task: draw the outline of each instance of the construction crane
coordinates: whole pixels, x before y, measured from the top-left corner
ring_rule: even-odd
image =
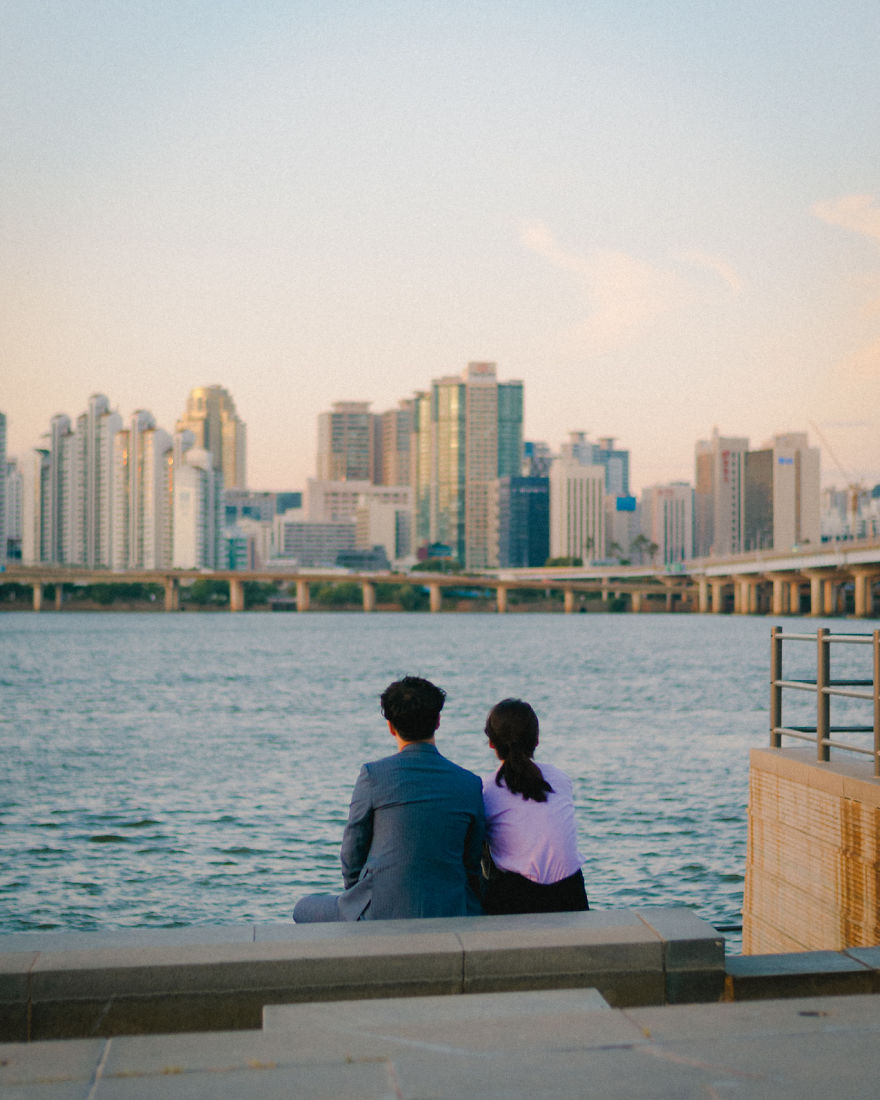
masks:
[[[866,488],[861,481],[856,482],[842,465],[826,437],[815,421],[809,421],[811,426],[818,436],[835,465],[845,481],[847,489],[847,511],[849,522],[850,537],[855,538],[857,534],[858,525],[859,501]]]

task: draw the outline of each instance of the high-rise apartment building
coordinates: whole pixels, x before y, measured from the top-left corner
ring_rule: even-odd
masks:
[[[44,494],[43,507],[46,517],[45,539],[48,544],[47,555],[43,560],[55,563],[67,563],[72,561],[72,509],[70,496],[73,467],[73,436],[70,419],[66,415],[58,414],[51,419],[49,433],[44,438],[46,450],[49,456],[48,483]]]
[[[173,536],[172,567],[184,569],[218,568],[221,552],[222,478],[214,467],[213,456],[202,447],[188,447],[179,451],[181,457],[173,472]]]
[[[51,561],[50,552],[50,454],[46,448],[32,448],[20,459],[18,465],[21,476],[22,496],[22,522],[21,551],[23,564],[38,564]]]
[[[23,479],[17,460],[6,458],[5,494],[6,562],[20,562],[22,558],[23,483]]]
[[[72,540],[72,561],[89,567],[110,566],[110,544],[112,533],[112,504],[113,438],[122,426],[122,418],[117,412],[111,411],[108,399],[103,394],[94,394],[89,399],[87,410],[77,418],[73,444],[72,490],[70,496]]]
[[[171,528],[172,519],[170,483],[173,451],[171,437],[164,430],[157,428],[152,414],[146,410],[138,410],[132,415],[128,428],[115,432],[112,489],[112,515],[113,523],[112,562],[115,569],[138,568],[150,569],[167,568],[170,564]]]
[[[372,482],[376,480],[374,455],[375,441],[374,416],[369,410],[369,402],[342,401],[332,404],[331,411],[322,413],[318,416],[318,448],[316,468],[318,480],[335,481],[353,480]]]
[[[176,432],[188,430],[194,434],[195,446],[211,452],[213,469],[222,475],[224,485],[228,488],[246,488],[246,424],[238,417],[233,399],[226,389],[218,385],[194,388],[188,396],[185,413],[177,423]]]

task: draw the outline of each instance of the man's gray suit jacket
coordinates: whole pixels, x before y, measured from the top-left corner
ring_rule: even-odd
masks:
[[[389,757],[364,765],[356,781],[342,844],[341,857],[345,891],[338,898],[339,917],[344,920],[439,917],[482,913],[478,895],[481,858],[485,827],[481,779],[443,757],[432,743],[412,742]]]

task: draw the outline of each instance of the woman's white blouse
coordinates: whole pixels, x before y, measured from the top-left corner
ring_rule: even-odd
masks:
[[[495,779],[497,771],[483,777],[483,791],[490,853],[496,866],[504,870],[516,872],[532,881],[543,884],[554,883],[575,873],[584,861],[577,847],[577,834],[571,781],[565,773],[553,766],[535,761],[553,789],[544,803],[524,799],[521,795],[511,793],[504,784],[497,786]]]

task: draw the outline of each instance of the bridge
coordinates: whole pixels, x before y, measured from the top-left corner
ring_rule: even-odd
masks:
[[[245,609],[244,586],[249,580],[295,588],[297,611],[310,610],[310,584],[355,583],[361,587],[363,611],[375,611],[377,585],[409,585],[428,589],[430,611],[442,611],[444,590],[492,590],[498,612],[507,612],[510,591],[562,591],[565,612],[577,611],[579,595],[599,596],[603,602],[624,599],[626,608],[634,612],[644,611],[649,603],[669,611],[684,609],[704,613],[795,615],[806,612],[814,616],[833,616],[851,611],[857,618],[873,617],[880,580],[880,539],[823,544],[784,552],[765,551],[722,558],[704,558],[669,566],[650,564],[508,569],[466,574],[333,572],[274,568],[251,571],[213,570],[112,570],[59,565],[11,565],[0,577],[0,583],[15,583],[32,588],[34,611],[44,608],[44,588],[54,585],[56,609],[62,607],[64,585],[131,583],[157,584],[164,589],[164,608],[170,612],[180,608],[180,588],[206,578],[225,581],[229,587],[229,609],[234,612]]]

